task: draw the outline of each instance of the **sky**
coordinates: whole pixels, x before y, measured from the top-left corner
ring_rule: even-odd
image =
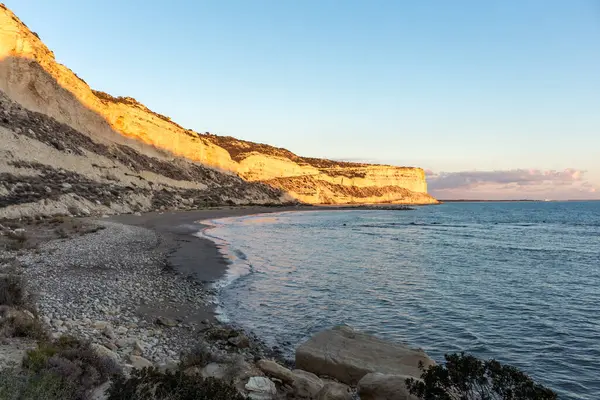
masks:
[[[455,1],[251,0],[94,1],[66,0],[3,0],[54,52],[58,61],[68,66],[94,88],[118,96],[131,96],[187,128],[284,147],[300,155],[421,167],[427,171],[430,192],[439,198],[508,199],[529,198],[570,199],[600,199],[600,0],[459,0]]]

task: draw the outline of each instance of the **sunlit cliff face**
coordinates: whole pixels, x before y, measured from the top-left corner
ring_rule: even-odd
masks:
[[[169,118],[153,112],[131,98],[115,98],[104,93],[94,91],[81,79],[66,67],[56,62],[54,55],[13,13],[6,9],[0,9],[0,87],[10,98],[31,110],[43,113],[71,126],[98,141],[122,143],[125,139],[133,139],[148,146],[146,150],[153,153],[164,151],[163,157],[179,156],[214,168],[235,173],[248,180],[265,182],[287,191],[299,200],[314,203],[402,202],[411,203],[434,203],[435,199],[428,195],[424,171],[419,168],[411,168],[329,162],[324,166],[311,159],[304,159],[288,152],[280,155],[269,146],[258,146],[254,151],[251,142],[243,142],[250,150],[232,160],[231,150],[224,148],[209,135],[201,135],[171,122]],[[281,178],[290,178],[286,180],[274,181]],[[301,177],[311,177],[302,181]]]

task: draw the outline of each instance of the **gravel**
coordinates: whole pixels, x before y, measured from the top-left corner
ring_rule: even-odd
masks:
[[[55,336],[66,334],[85,339],[113,350],[126,363],[131,354],[140,355],[157,364],[166,364],[178,361],[181,351],[191,348],[196,341],[203,324],[185,317],[176,318],[177,311],[188,316],[209,307],[209,294],[199,285],[167,269],[164,260],[169,247],[162,236],[152,230],[105,221],[97,221],[105,229],[89,234],[64,240],[55,240],[44,244],[35,252],[29,252],[19,257],[29,285],[38,296],[37,301],[40,316],[47,324]],[[157,323],[157,316],[175,322],[167,326]]]

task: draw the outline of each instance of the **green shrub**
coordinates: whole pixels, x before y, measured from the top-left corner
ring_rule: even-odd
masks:
[[[108,392],[108,400],[243,400],[244,398],[233,385],[227,382],[213,378],[204,379],[197,376],[189,376],[180,371],[162,373],[155,368],[145,368],[141,370],[134,370],[129,380],[121,377],[114,380]]]
[[[558,397],[553,391],[535,382],[528,376],[515,367],[502,365],[494,360],[482,361],[473,356],[461,353],[457,354],[445,355],[445,364],[431,366],[425,369],[420,365],[422,371],[421,380],[411,378],[406,380],[406,384],[412,394],[423,400],[554,400]]]

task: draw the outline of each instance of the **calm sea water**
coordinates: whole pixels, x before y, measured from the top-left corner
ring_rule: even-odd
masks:
[[[225,317],[256,333],[291,356],[299,343],[317,331],[343,323],[380,336],[423,348],[436,360],[443,360],[443,353],[464,351],[517,366],[557,391],[562,399],[600,400],[600,202],[524,203],[455,203],[419,208],[413,211],[326,211],[271,214],[213,221],[215,227],[205,232],[219,243],[232,264],[228,278],[222,285],[220,300]]]

